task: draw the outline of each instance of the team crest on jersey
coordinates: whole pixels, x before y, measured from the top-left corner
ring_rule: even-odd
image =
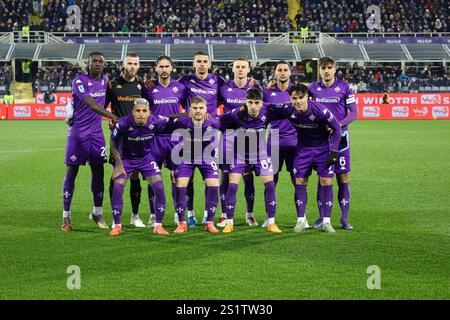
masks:
[[[142,88],[143,87],[139,84],[137,84],[137,87],[140,91]]]
[[[129,131],[133,131],[135,130],[131,127],[127,130]]]
[[[266,120],[266,116],[264,114],[261,118],[262,121],[265,121]]]
[[[172,89],[174,93],[176,93],[180,90],[176,87],[175,87]]]
[[[277,95],[274,91],[273,93],[272,91],[271,96],[277,96]]]
[[[216,82],[212,79],[210,79],[209,82],[209,84],[214,85],[215,83]]]
[[[123,87],[123,86],[119,84],[115,87],[118,89],[124,88]]]
[[[313,115],[312,115],[308,118],[312,121],[316,120],[315,119],[315,116]]]
[[[156,93],[160,91],[155,88],[152,92],[152,93]]]
[[[70,158],[73,162],[78,158],[74,155],[73,154]]]
[[[336,91],[334,92],[339,92],[341,90],[340,87],[336,87],[334,90]]]
[[[152,124],[150,124],[148,128],[151,130],[155,129],[154,128],[154,125]]]
[[[321,91],[323,90],[319,87],[318,86],[317,91]]]
[[[79,79],[74,83],[81,83],[83,82]]]
[[[88,82],[88,86],[91,86],[94,85],[90,82]]]
[[[228,88],[227,90],[228,92],[232,92],[234,90],[232,88]]]
[[[293,168],[293,173],[296,174],[298,172],[296,168]]]

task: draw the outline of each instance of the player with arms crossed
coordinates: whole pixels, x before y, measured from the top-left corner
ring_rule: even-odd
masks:
[[[319,61],[319,70],[322,81],[311,83],[308,88],[309,93],[313,100],[323,105],[331,111],[336,117],[342,129],[342,135],[339,147],[338,160],[335,165],[335,169],[338,186],[338,199],[341,211],[340,229],[351,230],[354,228],[348,223],[348,216],[350,201],[349,176],[350,170],[350,146],[348,126],[351,122],[357,119],[357,108],[354,91],[347,82],[335,78],[336,68],[335,60],[330,57],[322,57]],[[314,224],[312,228],[320,228],[323,218],[323,207],[319,201],[318,202],[320,216]],[[318,189],[322,188],[319,184]]]
[[[164,55],[157,58],[155,64],[155,69],[158,76],[157,81],[152,88],[145,87],[143,91],[143,96],[149,101],[151,113],[156,116],[159,115],[167,117],[173,114],[179,113],[180,109],[180,105],[184,102],[186,90],[185,86],[177,81],[171,79],[171,75],[173,68],[173,63],[170,57]],[[169,169],[172,189],[172,196],[175,207],[176,205],[176,192],[174,171],[175,167],[171,159],[171,153],[177,142],[171,139],[171,133],[159,133],[151,140],[153,155],[159,167],[162,168],[163,163]],[[151,205],[152,212],[148,224],[149,227],[153,227],[155,223],[154,205]],[[149,186],[149,199],[153,204],[153,195],[152,190]],[[175,209],[175,224],[178,225],[178,216]]]
[[[332,211],[333,201],[333,191],[332,186],[333,182],[334,170],[341,133],[340,125],[334,116],[328,109],[313,101],[308,101],[308,88],[304,85],[301,84],[290,87],[289,92],[292,103],[287,105],[283,108],[279,108],[278,114],[282,115],[290,121],[298,133],[298,139],[293,171],[295,175],[295,197],[298,217],[297,224],[294,229],[295,232],[303,232],[306,228],[306,219],[305,215],[307,203],[307,183],[313,167],[316,168],[319,178],[320,187],[318,198],[323,205],[323,220],[322,229],[327,232],[335,232],[331,225],[330,219]]]
[[[115,165],[112,174],[114,181],[114,186],[112,200],[112,210],[114,222],[114,229],[108,234],[111,236],[119,236],[122,232],[121,220],[123,205],[123,194],[126,182],[134,171],[140,172],[144,178],[152,188],[155,196],[154,202],[156,213],[156,222],[153,231],[154,234],[166,235],[170,234],[162,227],[162,221],[165,214],[166,204],[166,200],[164,192],[164,187],[160,170],[153,156],[150,142],[154,137],[156,132],[161,131],[168,122],[168,118],[155,116],[151,115],[148,101],[142,98],[135,101],[132,114],[123,118],[116,124],[111,136],[111,151],[115,160]]]
[[[63,220],[62,231],[72,231],[71,218],[71,204],[75,187],[75,181],[80,165],[84,165],[89,162],[92,174],[91,183],[91,190],[93,194],[94,206],[93,211],[89,216],[100,228],[105,229],[110,227],[105,223],[102,209],[104,186],[104,164],[106,160],[106,145],[102,129],[102,115],[116,122],[119,118],[105,109],[105,96],[108,82],[108,78],[103,73],[105,58],[101,52],[92,52],[89,57],[87,74],[76,76],[72,83],[72,96],[73,114],[69,121],[69,125],[65,156],[65,162],[67,169],[63,183]]]
[[[137,74],[140,66],[139,56],[133,53],[128,53],[122,64],[123,74],[121,76],[109,81],[106,96],[106,107],[111,101],[111,109],[112,113],[121,118],[130,115],[134,105],[134,101],[142,96],[143,83]],[[130,179],[130,196],[132,208],[132,215],[130,224],[141,228],[146,226],[138,215],[142,189],[140,182],[139,173],[136,171],[131,174]],[[110,180],[109,191],[110,199],[112,198],[114,183],[112,177]],[[110,162],[114,167],[114,159],[112,155],[110,155]],[[113,129],[114,127],[111,123],[110,128]]]
[[[173,233],[183,233],[187,231],[187,226],[185,217],[186,203],[186,189],[195,169],[198,168],[201,173],[206,185],[205,192],[205,210],[207,213],[207,220],[204,224],[205,231],[212,233],[216,233],[220,232],[214,227],[214,217],[217,210],[218,201],[219,179],[216,150],[218,142],[217,134],[220,127],[220,122],[214,117],[206,118],[207,111],[206,100],[202,97],[197,96],[191,98],[189,114],[180,114],[168,125],[175,135],[182,134],[182,139],[174,153],[182,151],[181,162],[177,161],[175,173],[176,177],[176,212],[178,213],[179,223],[177,228]]]
[[[245,105],[226,113],[220,117],[222,129],[231,129],[236,130],[235,136],[237,147],[237,153],[233,162],[230,166],[229,181],[229,185],[226,196],[227,222],[223,231],[225,233],[230,233],[234,231],[234,214],[236,203],[236,195],[240,179],[243,173],[254,171],[256,175],[261,176],[265,189],[265,199],[267,219],[267,231],[277,233],[282,232],[275,223],[276,207],[276,197],[272,163],[267,151],[266,136],[266,129],[271,119],[268,111],[266,116],[266,113],[262,111],[263,105],[263,95],[262,91],[256,88],[252,88],[247,91]]]
[[[229,112],[245,104],[246,97],[246,93],[249,88],[254,87],[261,89],[258,85],[251,85],[255,81],[249,78],[250,66],[248,59],[239,56],[233,63],[233,67],[234,79],[228,81],[219,88],[219,99],[224,103],[224,113]],[[226,226],[226,205],[225,200],[229,182],[229,164],[234,158],[234,144],[226,141],[234,141],[234,136],[225,136],[223,133],[222,148],[219,150],[222,151],[220,164],[221,170],[220,197],[222,214],[218,221],[217,226],[222,227]],[[257,226],[258,224],[255,219],[253,213],[255,194],[254,177],[252,172],[247,172],[243,174],[244,186],[245,184],[244,192],[247,208],[246,218],[248,226]],[[228,155],[233,159],[227,159]]]

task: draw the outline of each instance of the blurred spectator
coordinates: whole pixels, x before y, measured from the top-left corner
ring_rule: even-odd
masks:
[[[422,87],[433,87],[450,86],[450,69],[438,65],[406,67],[406,71],[402,71],[400,66],[393,66],[379,64],[369,65],[363,67],[355,65],[338,66],[336,76],[347,81],[355,86],[358,92],[371,92],[375,93],[394,92],[411,92],[418,91]],[[56,87],[70,86],[73,79],[79,72],[85,72],[85,68],[68,64],[61,66],[46,67],[39,69],[33,83],[33,91],[42,92],[42,88],[48,87],[52,84]],[[251,76],[264,86],[274,79],[273,75],[275,66],[273,62],[262,65],[257,64],[251,71]],[[292,82],[296,83],[313,81],[309,68],[313,67],[306,63],[299,68],[292,68]],[[230,63],[213,63],[213,72],[228,80],[234,78]],[[192,71],[190,62],[176,64],[172,77],[175,79]],[[105,66],[105,74],[111,78],[119,76],[121,72],[121,63],[110,63]],[[156,74],[152,65],[147,67],[144,63],[140,70],[140,76],[144,79],[156,79]]]
[[[81,31],[88,32],[149,32],[188,32],[190,28],[195,32],[209,31],[214,32],[258,32],[261,25],[269,32],[286,32],[293,29],[291,21],[288,17],[288,5],[286,0],[229,1],[221,0],[194,0],[174,1],[160,0],[156,1],[132,0],[125,3],[118,0],[105,1],[79,0],[75,1],[65,0],[49,0],[43,8],[43,1],[21,0],[4,1],[0,0],[0,31],[7,32],[21,29],[23,22],[27,22],[32,14],[42,12],[42,23],[36,28],[39,30],[57,32],[66,31],[67,7],[75,3],[80,7],[82,15],[81,26]]]

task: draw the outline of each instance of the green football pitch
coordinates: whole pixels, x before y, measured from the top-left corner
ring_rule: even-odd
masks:
[[[181,235],[173,234],[173,207],[167,180],[168,172],[164,170],[168,210],[164,221],[170,235],[166,237],[153,235],[149,229],[135,229],[126,225],[121,237],[110,237],[87,218],[93,204],[90,189],[90,170],[85,167],[80,168],[72,208],[73,232],[63,233],[60,229],[62,210],[61,186],[65,171],[64,152],[67,128],[62,121],[0,121],[0,299],[432,299],[448,299],[450,295],[450,121],[358,121],[351,125],[352,158],[350,222],[355,227],[353,231],[337,230],[336,234],[327,234],[319,230],[309,230],[302,234],[293,233],[296,217],[292,188],[287,173],[283,172],[277,188],[277,223],[284,233],[270,234],[260,227],[250,227],[245,224],[245,206],[242,183],[239,191],[234,233],[213,235],[204,232],[200,226]],[[307,216],[310,223],[316,219],[315,188],[317,181],[315,175],[310,180]],[[204,199],[202,182],[197,172],[195,188],[195,205],[197,220],[201,221]],[[262,223],[265,215],[261,182],[256,180],[255,216]],[[67,272],[69,266],[78,266],[80,273],[80,289],[69,290],[67,284],[73,274]],[[124,199],[124,224],[129,222],[131,210],[127,186]],[[140,213],[144,220],[148,219],[147,196],[143,194]],[[340,214],[336,200],[331,223],[337,228]],[[109,199],[106,195],[104,207],[108,224],[112,219]],[[372,289],[375,279],[380,279],[379,289]],[[111,168],[108,164],[104,172],[106,177],[110,176]]]

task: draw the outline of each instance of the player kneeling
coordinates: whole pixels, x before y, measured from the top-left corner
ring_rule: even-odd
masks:
[[[138,99],[134,102],[132,114],[121,119],[116,125],[111,136],[111,151],[116,162],[113,170],[112,177],[114,184],[112,200],[112,210],[114,222],[114,229],[108,235],[115,236],[122,234],[121,222],[123,206],[123,196],[125,185],[133,171],[139,171],[154,191],[154,203],[156,214],[156,223],[152,233],[163,235],[170,234],[163,228],[162,223],[166,208],[166,201],[160,169],[152,156],[150,140],[154,138],[155,134],[161,130],[168,121],[168,118],[150,115],[149,104],[146,99]]]

